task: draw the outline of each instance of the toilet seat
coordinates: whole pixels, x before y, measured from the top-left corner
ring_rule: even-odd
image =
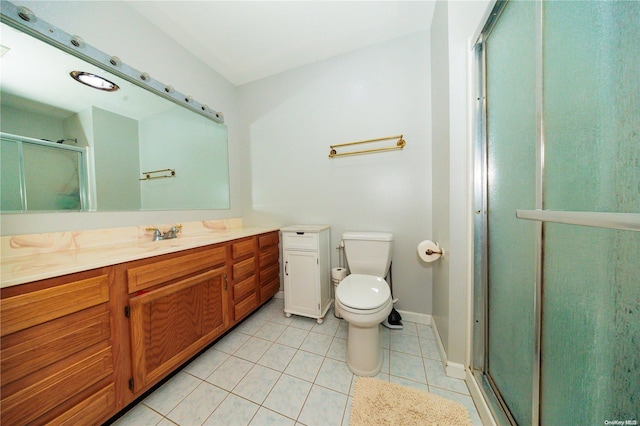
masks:
[[[351,274],[341,281],[336,290],[336,297],[342,305],[348,308],[365,311],[374,310],[383,306],[390,299],[391,295],[389,287],[387,283],[383,278],[370,275],[356,274]]]

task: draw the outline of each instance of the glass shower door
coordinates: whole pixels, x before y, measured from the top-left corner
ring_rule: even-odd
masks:
[[[536,223],[518,220],[514,213],[517,208],[535,209],[536,195],[536,137],[535,13],[535,4],[531,2],[511,2],[506,6],[486,43],[487,137],[487,188],[488,268],[487,355],[485,373],[516,422],[520,424],[531,424],[534,341],[534,292],[536,256]]]
[[[482,388],[497,416],[504,414],[504,423],[555,425],[619,424],[636,426],[640,420],[640,41],[640,1],[547,2],[511,1],[497,5],[475,49],[484,66],[482,84],[478,96],[479,134],[477,167],[476,228],[475,315],[473,368]]]
[[[544,82],[545,163],[544,208],[553,211],[608,213],[620,214],[640,213],[640,38],[640,3],[636,2],[544,2]],[[606,422],[640,420],[640,232],[552,223],[544,223],[544,241],[541,362],[541,424],[618,424]]]

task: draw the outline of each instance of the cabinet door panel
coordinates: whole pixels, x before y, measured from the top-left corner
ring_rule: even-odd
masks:
[[[224,289],[224,268],[218,268],[152,291],[130,299],[132,357],[134,384],[134,392],[140,390],[147,384],[161,377],[194,354],[205,344],[224,331],[228,317],[223,295]]]
[[[290,313],[315,316],[319,314],[320,309],[319,305],[318,284],[318,261],[316,252],[290,251],[284,251],[285,269],[285,311]]]

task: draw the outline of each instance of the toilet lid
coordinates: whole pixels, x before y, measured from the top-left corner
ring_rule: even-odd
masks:
[[[336,296],[343,305],[356,309],[374,309],[384,304],[390,297],[390,290],[388,285],[384,279],[376,276],[359,274],[351,274],[340,282],[336,290]]]

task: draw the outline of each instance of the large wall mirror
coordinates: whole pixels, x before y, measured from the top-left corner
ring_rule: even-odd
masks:
[[[7,19],[6,2],[3,2],[3,20],[1,24],[1,137],[1,212],[171,210],[178,209],[228,209],[230,192],[227,138],[227,130],[218,114],[211,118],[155,93],[144,86],[95,64],[68,49],[62,50],[34,32],[27,33]],[[75,80],[70,75],[74,70],[101,77],[119,86],[117,91],[98,90]]]

